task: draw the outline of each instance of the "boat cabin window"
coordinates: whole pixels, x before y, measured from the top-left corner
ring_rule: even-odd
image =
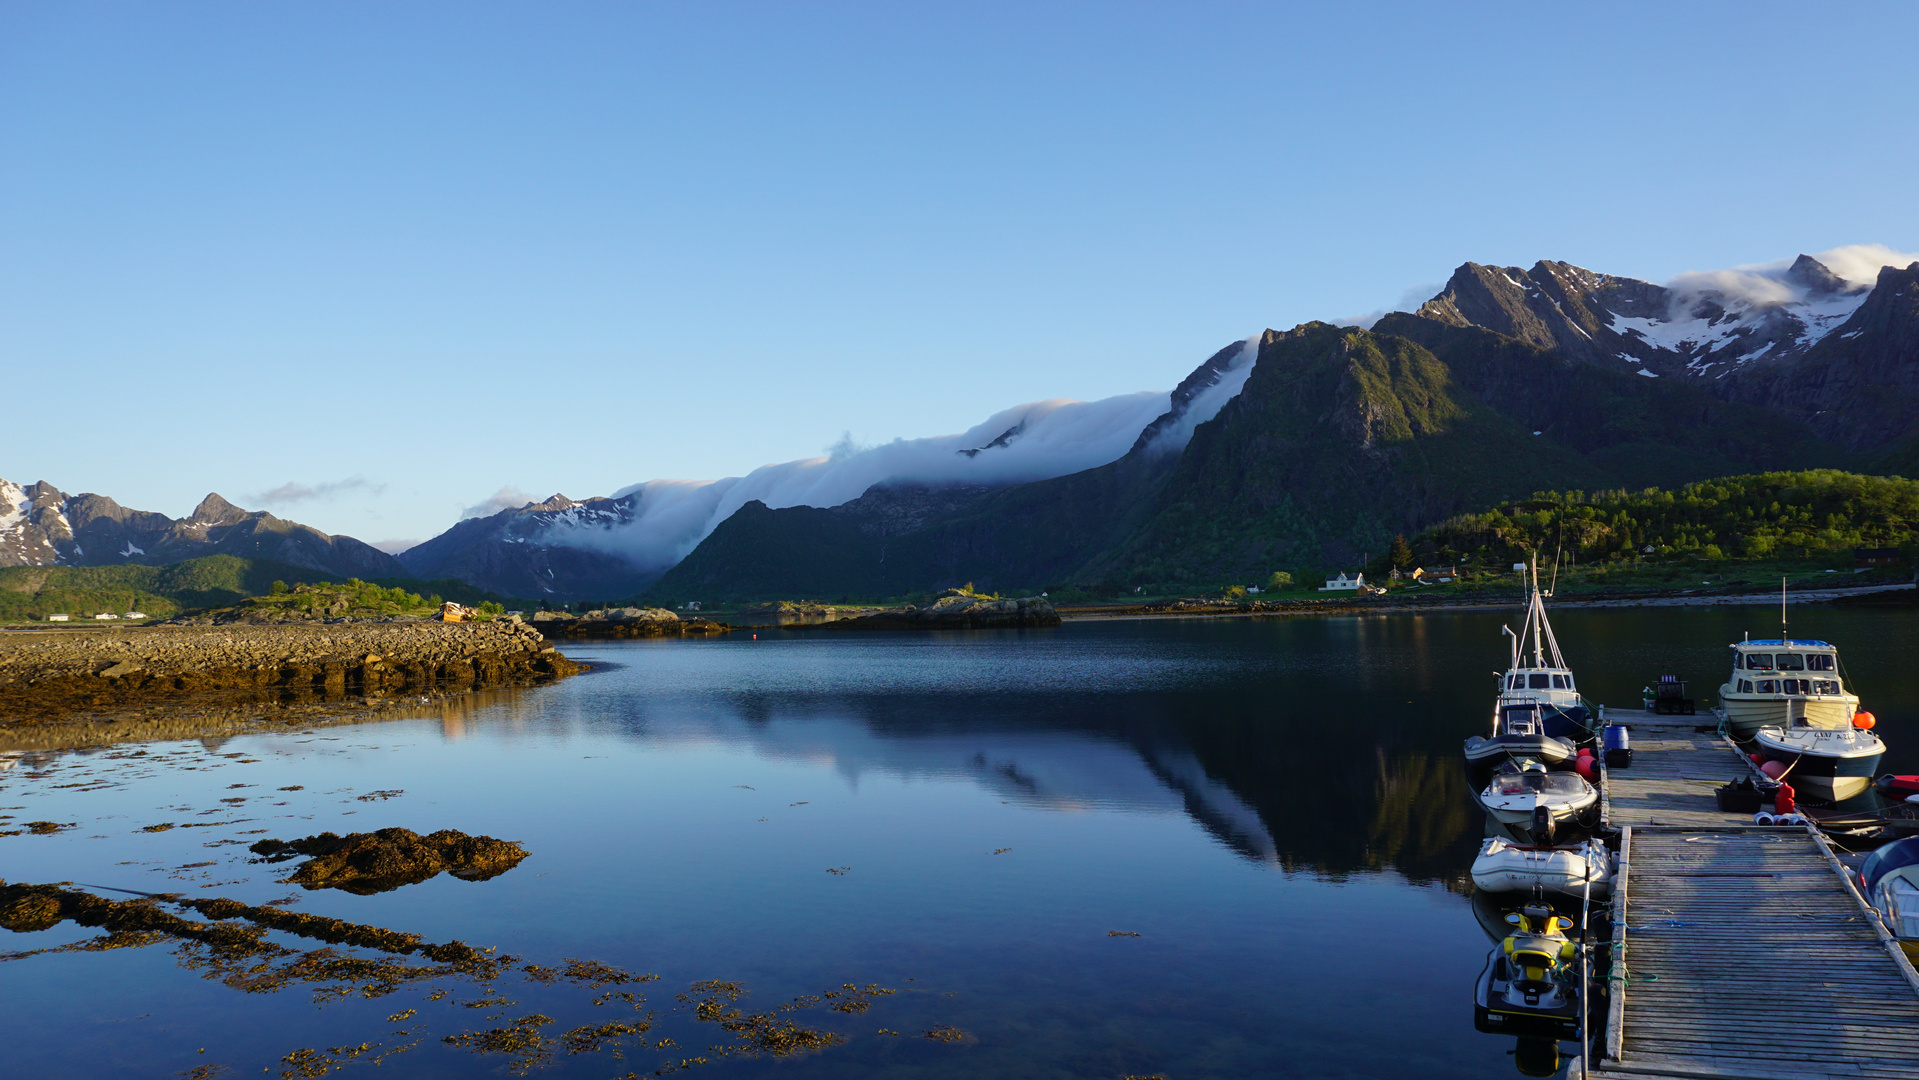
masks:
[[[1737,692],[1744,693],[1750,693],[1754,692],[1753,686],[1753,682],[1749,680],[1740,680],[1738,684],[1738,688]]]
[[[1771,669],[1773,665],[1773,655],[1768,653],[1746,653],[1746,668],[1751,669]]]
[[[1805,655],[1796,653],[1779,653],[1775,657],[1776,667],[1780,670],[1801,671],[1805,670]]]
[[[1834,654],[1816,653],[1807,655],[1807,669],[1815,671],[1835,671],[1835,658]]]
[[[1555,674],[1551,676],[1552,686],[1555,689],[1567,689],[1571,686],[1568,677],[1564,675]]]
[[[1525,689],[1525,676],[1521,674],[1513,674],[1510,680],[1510,689]]]
[[[1837,680],[1823,679],[1813,680],[1814,693],[1824,695],[1836,695],[1840,692]]]
[[[1777,680],[1760,680],[1757,684],[1757,693],[1777,693],[1779,684]]]
[[[1538,673],[1529,674],[1529,689],[1546,689],[1550,688],[1550,679],[1549,675]]]

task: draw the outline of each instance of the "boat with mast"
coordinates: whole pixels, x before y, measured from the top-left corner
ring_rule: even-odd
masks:
[[[1580,695],[1573,674],[1564,659],[1544,607],[1545,594],[1538,586],[1536,561],[1529,564],[1529,597],[1525,618],[1518,633],[1504,625],[1500,630],[1511,638],[1508,670],[1500,675],[1493,720],[1493,741],[1509,734],[1534,734],[1570,744],[1564,756],[1570,757],[1573,748],[1592,739],[1595,713]]]

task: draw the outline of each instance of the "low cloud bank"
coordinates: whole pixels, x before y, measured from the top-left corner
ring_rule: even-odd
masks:
[[[465,508],[461,513],[461,520],[490,516],[503,510],[520,508],[528,503],[539,501],[525,492],[510,486],[503,486],[492,496],[473,506]]]
[[[1786,274],[1795,259],[1790,258],[1720,270],[1682,273],[1667,283],[1675,295],[1675,307],[1690,307],[1700,299],[1708,297],[1755,307],[1792,303],[1806,299],[1807,289]],[[1899,252],[1879,243],[1844,246],[1811,255],[1852,287],[1871,287],[1883,266],[1906,266],[1919,259],[1919,253]]]
[[[862,446],[847,432],[824,455],[764,466],[744,476],[711,481],[653,480],[621,489],[615,496],[639,493],[635,518],[623,527],[555,526],[549,542],[612,552],[645,570],[662,571],[681,560],[720,523],[749,501],[757,500],[775,508],[798,506],[832,507],[852,500],[879,482],[929,485],[1006,485],[1050,478],[1104,465],[1126,454],[1146,427],[1171,409],[1170,391],[1127,394],[1090,402],[1054,398],[1005,409],[962,433]],[[1213,385],[1195,394],[1182,416],[1154,441],[1157,447],[1183,447],[1196,425],[1210,418],[1241,389],[1254,364],[1254,346],[1249,345]]]

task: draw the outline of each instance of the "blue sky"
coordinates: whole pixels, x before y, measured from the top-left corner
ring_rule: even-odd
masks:
[[[819,452],[848,430],[862,443],[961,431],[1020,401],[1166,389],[1219,347],[1260,329],[1387,308],[1466,261],[1527,265],[1546,257],[1652,280],[1864,242],[1919,249],[1919,112],[1911,108],[1919,5],[1129,5],[67,4],[0,3],[0,360],[10,392],[0,472],[180,516],[206,491],[370,541],[431,536],[501,487],[585,497],[654,477],[712,478]]]

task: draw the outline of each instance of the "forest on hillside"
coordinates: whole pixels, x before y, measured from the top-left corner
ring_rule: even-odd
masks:
[[[1709,480],[1669,490],[1537,492],[1527,499],[1452,518],[1416,538],[1409,546],[1411,558],[1496,566],[1534,556],[1549,560],[1557,554],[1578,564],[1662,560],[1677,557],[1731,560],[1843,558],[1859,548],[1899,548],[1908,558],[1915,552],[1915,523],[1919,523],[1919,482],[1898,477],[1865,476],[1836,470],[1763,473]]]

